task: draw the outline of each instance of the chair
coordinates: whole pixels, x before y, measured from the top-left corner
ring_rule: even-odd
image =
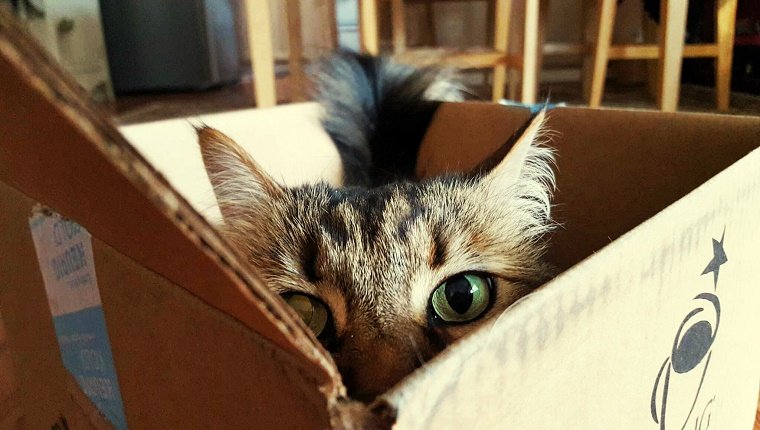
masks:
[[[254,95],[256,107],[268,107],[276,105],[276,93],[273,49],[271,28],[271,2],[267,0],[245,0],[244,8],[248,24],[248,39],[253,73]],[[302,64],[303,60],[303,46],[301,30],[300,0],[286,0],[286,8],[289,50],[289,69],[292,92],[297,100],[302,98],[305,80]],[[334,0],[327,0],[330,38],[333,46],[337,46],[338,35]]]
[[[525,103],[535,103],[537,95],[538,73],[540,66],[540,42],[543,38],[543,29],[541,11],[545,11],[547,0],[526,0],[526,20],[524,28],[524,44],[522,57],[509,55],[509,31],[512,12],[513,0],[495,0],[493,32],[493,47],[489,50],[450,52],[420,49],[407,50],[406,43],[404,0],[391,0],[392,37],[395,54],[402,60],[420,64],[436,63],[471,69],[481,69],[494,68],[492,99],[497,102],[503,99],[508,69],[522,69],[522,82],[521,101]],[[364,52],[376,55],[380,53],[379,36],[378,0],[360,0],[360,31],[361,45]],[[510,98],[514,98],[514,89],[510,84]],[[408,0],[428,3],[432,0]],[[439,0],[443,1],[458,1],[456,0]]]
[[[677,109],[680,86],[681,64],[683,58],[710,57],[716,58],[716,99],[718,110],[725,111],[729,109],[731,69],[737,0],[716,0],[716,42],[712,44],[684,44],[688,0],[661,0],[661,19],[658,44],[639,44],[611,45],[611,39],[615,18],[617,0],[598,0],[594,14],[587,30],[587,40],[591,46],[591,54],[587,56],[584,65],[584,91],[591,107],[597,107],[601,104],[608,60],[613,59],[658,59],[657,88],[657,103],[660,110],[673,112]]]

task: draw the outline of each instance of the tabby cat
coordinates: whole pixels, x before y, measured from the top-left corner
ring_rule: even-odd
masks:
[[[244,254],[268,287],[283,297],[332,355],[353,398],[368,399],[384,391],[455,340],[494,319],[511,304],[547,280],[547,265],[541,261],[549,229],[550,195],[554,185],[551,150],[540,145],[543,111],[526,124],[516,142],[509,142],[473,171],[414,181],[413,173],[418,148],[440,99],[460,99],[460,90],[440,71],[398,65],[389,60],[340,52],[323,62],[315,75],[316,97],[324,109],[323,125],[340,151],[345,171],[343,188],[320,183],[287,188],[277,183],[238,145],[220,132],[205,126],[198,130],[203,159],[223,216],[221,233]]]

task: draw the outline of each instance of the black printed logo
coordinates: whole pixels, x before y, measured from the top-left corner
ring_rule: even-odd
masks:
[[[711,348],[715,340],[720,323],[721,311],[720,301],[716,293],[720,267],[728,261],[723,245],[725,234],[725,229],[720,241],[713,239],[713,257],[701,274],[713,273],[714,287],[713,292],[703,292],[693,298],[693,308],[685,317],[677,329],[670,355],[663,362],[656,376],[650,402],[651,417],[661,430],[686,428],[693,417],[693,424],[688,427],[703,430],[709,429],[712,407],[715,397],[708,399],[704,406],[695,411],[712,355]]]

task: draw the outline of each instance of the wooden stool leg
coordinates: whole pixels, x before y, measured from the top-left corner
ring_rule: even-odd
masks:
[[[537,96],[540,85],[540,79],[543,63],[543,49],[546,44],[546,32],[549,8],[549,0],[539,0],[538,35],[536,49],[536,94]]]
[[[520,75],[517,70],[510,68],[509,67],[507,75],[508,76],[507,91],[507,98],[510,100],[516,100],[517,98],[520,79]]]
[[[539,0],[526,0],[525,9],[525,21],[524,34],[522,76],[522,87],[521,102],[528,104],[532,104],[536,102],[537,94],[537,84],[538,76],[537,63],[539,52],[539,40],[540,36],[539,21]]]
[[[646,86],[647,92],[652,99],[657,100],[658,94],[658,68],[659,64],[658,60],[656,58],[645,60],[646,64]],[[656,45],[658,42],[660,26],[656,24],[642,8],[642,24],[644,40],[643,40],[645,44],[649,44]]]
[[[247,0],[244,4],[247,19],[250,56],[252,65],[256,107],[269,107],[276,105],[274,62],[272,42],[270,6],[269,0]]]
[[[379,55],[379,39],[378,16],[378,0],[359,0],[360,13],[359,27],[362,51],[368,54],[375,55]]]
[[[680,87],[680,81],[688,1],[684,0],[663,0],[661,4],[661,16],[659,46],[658,75],[658,105],[661,111],[670,112],[677,110]]]
[[[302,62],[303,58],[302,33],[301,24],[300,0],[286,0],[286,11],[288,26],[288,33],[289,55],[288,54],[291,92],[291,101],[301,101],[305,99],[304,90],[304,85],[305,79]]]
[[[391,7],[392,23],[391,28],[394,53],[398,54],[405,51],[407,42],[406,43],[407,36],[405,22],[404,0],[391,0]]]
[[[424,39],[426,46],[437,46],[437,29],[435,23],[435,11],[433,5],[434,1],[428,1],[424,3],[425,5],[425,15],[427,27],[428,31]]]
[[[329,39],[331,44],[330,48],[333,49],[337,48],[339,45],[339,33],[337,24],[336,3],[337,0],[326,0],[327,11],[328,25],[328,29]]]
[[[719,111],[725,111],[729,110],[730,98],[731,71],[735,30],[735,20],[737,5],[737,0],[718,0],[716,3],[716,11],[717,15],[716,24],[716,42],[718,45],[718,55],[716,59],[716,85],[717,107]]]
[[[587,46],[591,46],[591,53],[585,55],[583,69],[583,88],[585,97],[590,107],[595,108],[600,106],[602,98],[608,63],[609,48],[611,43],[616,11],[617,0],[597,0],[592,16],[588,21],[586,31],[586,38]]]
[[[493,39],[495,32],[495,25],[497,17],[496,12],[497,4],[497,0],[486,0],[486,25],[485,30],[486,38],[486,45],[494,46],[495,42]]]
[[[494,32],[493,41],[495,50],[507,57],[509,48],[509,27],[512,10],[512,0],[496,0],[496,5],[494,13]],[[494,66],[493,77],[493,84],[492,99],[495,103],[501,101],[504,97],[508,65],[504,63]]]

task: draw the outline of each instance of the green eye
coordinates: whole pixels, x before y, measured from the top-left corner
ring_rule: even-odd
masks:
[[[314,332],[317,337],[321,336],[327,327],[330,319],[330,314],[325,305],[320,301],[312,296],[296,293],[290,293],[282,296],[285,300],[296,312],[301,318],[304,323]]]
[[[448,323],[463,323],[473,320],[481,315],[488,307],[491,301],[491,278],[476,274],[459,274],[449,279],[435,289],[431,297],[431,307],[435,316]]]

